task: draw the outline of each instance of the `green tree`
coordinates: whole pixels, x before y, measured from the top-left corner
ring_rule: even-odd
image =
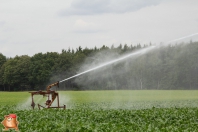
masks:
[[[5,64],[4,66],[3,81],[8,87],[8,89],[9,91],[14,90],[25,90],[29,88],[29,83],[28,79],[29,71],[30,61],[30,57],[25,55],[23,56],[17,56],[8,60]]]
[[[0,69],[1,67],[6,61],[6,56],[4,56],[1,52],[0,55]]]
[[[52,72],[56,70],[54,66],[55,66],[59,57],[59,54],[55,52],[48,52],[44,54],[40,53],[36,54],[32,57],[31,58],[31,67],[30,65],[31,72],[29,76],[29,80],[31,84],[31,87],[36,90],[43,89],[45,89],[46,85],[50,83],[51,83],[50,78],[54,73]]]
[[[6,60],[6,56],[4,56],[1,52],[0,55],[0,91],[1,89],[4,90],[5,90],[4,81],[3,79],[4,69],[6,67],[2,66],[5,64]],[[4,87],[4,88],[3,88],[3,87]]]

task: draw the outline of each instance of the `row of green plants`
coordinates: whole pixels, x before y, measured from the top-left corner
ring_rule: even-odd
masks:
[[[167,132],[190,131],[188,132],[198,131],[198,109],[191,107],[184,107],[176,108],[178,107],[162,108],[158,108],[154,107],[150,109],[141,109],[137,110],[125,109],[101,109],[100,104],[96,104],[94,109],[90,109],[89,104],[83,104],[79,105],[76,105],[76,107],[65,110],[50,109],[38,110],[16,110],[14,105],[0,107],[0,122],[5,118],[2,116],[12,113],[16,113],[18,117],[19,124],[19,128],[20,132],[50,132],[74,132],[72,131],[87,132],[97,131],[106,132],[112,131],[123,132],[131,131],[160,132]],[[3,125],[0,123],[0,129],[3,129]]]

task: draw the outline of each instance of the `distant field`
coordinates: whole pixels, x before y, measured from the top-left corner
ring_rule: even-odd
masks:
[[[71,96],[71,100],[72,99],[76,102],[100,102],[107,101],[111,102],[116,100],[125,101],[157,101],[184,100],[194,100],[198,99],[198,91],[194,90],[190,91],[186,90],[172,90],[174,91],[169,90],[165,91],[167,90],[119,90],[115,91],[77,91],[61,92],[61,94]]]
[[[0,92],[0,105],[4,105],[8,104],[8,105],[12,104],[16,104],[22,102],[30,96],[31,95],[27,92]]]
[[[135,102],[156,101],[172,101],[193,100],[198,100],[198,91],[194,90],[119,90],[115,91],[59,91],[60,97],[60,103],[62,100],[65,104],[66,100],[67,102],[78,103],[82,103],[103,102]],[[16,104],[21,103],[25,101],[30,97],[30,93],[26,92],[0,92],[0,105],[9,104]],[[42,98],[42,96],[36,95],[33,97],[38,98]]]

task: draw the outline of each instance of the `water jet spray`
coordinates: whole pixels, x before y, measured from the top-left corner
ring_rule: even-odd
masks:
[[[77,74],[75,75],[60,81],[60,83],[71,79],[86,73],[96,70],[103,67],[117,62],[133,56],[134,56],[147,53],[147,52],[152,51],[155,47],[156,49],[157,45],[155,46],[151,46],[147,48],[145,48],[143,49],[132,53],[124,56],[122,57],[111,61],[100,65],[96,67],[85,71]],[[198,33],[194,33],[196,34],[193,34],[179,38],[172,40],[171,40],[165,43],[175,42],[176,41],[185,39],[193,36],[198,35]]]
[[[171,40],[166,43],[169,43],[181,40],[194,36],[198,35],[198,33],[195,33],[193,34],[179,38],[172,40]]]
[[[60,83],[68,80],[81,75],[92,71],[96,70],[105,66],[110,65],[117,62],[121,61],[132,56],[136,56],[141,55],[148,52],[149,51],[150,51],[156,47],[154,46],[150,46],[150,47],[140,50],[136,52],[134,52],[130,54],[126,55],[122,57],[111,61],[100,65],[96,67],[85,71],[70,77],[66,79],[60,81]]]

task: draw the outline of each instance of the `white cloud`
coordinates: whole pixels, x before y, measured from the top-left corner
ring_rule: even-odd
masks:
[[[158,5],[156,4],[162,3],[160,2],[164,0],[160,0],[123,0],[73,0],[69,8],[65,8],[67,9],[61,11],[60,14],[64,16],[65,15],[91,15],[109,13],[124,13],[134,11],[136,11],[142,8],[149,6]]]

